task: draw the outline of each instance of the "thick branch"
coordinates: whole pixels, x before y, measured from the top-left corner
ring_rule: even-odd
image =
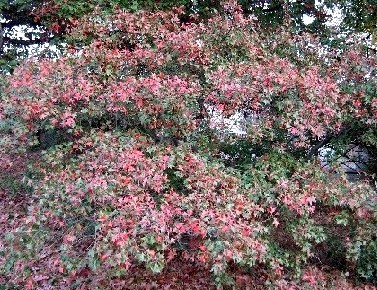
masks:
[[[40,23],[36,22],[29,16],[13,16],[16,17],[12,19],[6,18],[7,22],[3,22],[2,24],[3,28],[11,28],[15,26],[23,25],[34,26],[40,26]]]
[[[3,37],[3,41],[15,46],[26,46],[36,44],[42,44],[50,42],[51,40],[55,38],[55,36],[51,36],[53,37],[47,37],[32,39],[15,39],[8,37]]]
[[[318,143],[313,147],[310,149],[307,155],[307,159],[311,159],[313,156],[317,156],[319,152],[318,152],[320,148],[321,148],[326,145],[333,139],[334,135],[327,135],[323,140]]]
[[[308,154],[306,156],[307,159],[309,160],[313,158],[314,156],[318,156],[319,150],[320,149],[324,146],[330,143],[332,139],[338,137],[343,134],[347,133],[351,130],[349,129],[343,128],[339,133],[335,134],[329,134],[322,140],[309,150]]]

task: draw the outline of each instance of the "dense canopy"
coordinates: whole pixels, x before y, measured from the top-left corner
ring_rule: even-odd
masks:
[[[356,7],[353,1],[325,3],[349,9],[345,19],[350,33],[333,35],[325,25],[324,7],[311,2],[249,1],[181,1],[183,6],[173,7],[173,1],[78,1],[9,1],[1,7],[5,21],[1,28],[3,60],[17,44],[26,49],[27,40],[19,42],[2,31],[16,20],[41,26],[40,34],[27,43],[55,41],[55,53],[11,58],[4,61],[0,110],[2,176],[1,193],[4,198],[0,220],[6,230],[0,237],[0,282],[9,288],[34,289],[53,287],[60,289],[138,289],[170,287],[207,288],[230,285],[279,289],[345,289],[377,281],[376,222],[377,215],[376,180],[377,137],[376,58],[373,47],[359,32],[372,31],[373,17],[362,17],[363,25],[350,21],[360,11],[373,10],[372,4]],[[303,13],[317,17],[310,27],[301,22]],[[23,208],[15,213],[11,207],[21,202]],[[185,266],[197,274],[187,278]],[[21,161],[28,165],[15,172]],[[22,19],[14,15],[25,13]]]

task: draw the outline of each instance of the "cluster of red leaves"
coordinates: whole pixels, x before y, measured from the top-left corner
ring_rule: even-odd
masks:
[[[73,163],[62,167],[63,160],[55,159],[50,164],[55,170],[48,169],[40,186],[44,206],[51,205],[51,209],[41,208],[40,219],[45,219],[52,228],[57,227],[68,228],[66,232],[71,232],[68,220],[84,217],[82,204],[86,203],[97,211],[87,217],[97,224],[95,250],[105,269],[116,267],[130,267],[133,261],[146,262],[148,267],[157,273],[163,266],[179,254],[185,259],[195,261],[208,267],[216,264],[225,270],[227,262],[236,259],[248,259],[251,265],[262,259],[266,251],[263,239],[257,236],[264,231],[264,226],[256,220],[255,210],[257,206],[248,200],[243,188],[239,185],[240,180],[224,172],[219,168],[206,165],[202,160],[183,148],[155,147],[152,158],[148,156],[148,149],[153,145],[137,135],[133,138],[124,138],[106,133],[100,133],[91,138],[80,139],[68,149],[73,152],[80,144],[86,147],[85,153],[78,156]],[[167,169],[173,170],[171,174],[179,175],[185,183],[184,192],[177,192],[169,183],[167,176]],[[71,233],[64,241],[69,244],[79,238]],[[214,240],[220,244],[219,249],[213,246]]]
[[[295,137],[294,146],[307,147],[310,140],[324,138],[330,134],[335,134],[348,125],[349,120],[360,121],[367,127],[376,125],[377,105],[367,90],[367,83],[373,86],[374,81],[365,77],[367,69],[374,66],[375,59],[356,52],[346,53],[340,62],[331,61],[332,56],[328,55],[328,61],[319,61],[315,64],[300,64],[288,54],[284,57],[276,56],[273,49],[264,47],[265,40],[256,33],[252,18],[246,18],[237,9],[233,12],[233,18],[228,19],[217,16],[205,23],[180,24],[178,10],[167,12],[144,12],[130,13],[122,11],[96,19],[101,16],[91,15],[82,19],[72,31],[72,37],[77,41],[84,41],[90,36],[91,42],[80,51],[71,50],[71,54],[56,60],[31,60],[17,69],[10,82],[10,102],[20,110],[17,114],[27,120],[30,129],[47,120],[52,126],[74,127],[91,118],[101,116],[108,112],[131,123],[130,127],[140,124],[150,129],[178,136],[185,136],[196,127],[198,117],[207,105],[216,106],[226,116],[243,109],[264,117],[257,126],[250,126],[249,138],[266,138],[270,130],[281,129]],[[283,34],[282,38],[273,40],[271,46],[287,45],[287,36]],[[305,35],[302,40],[296,39],[298,43],[305,41]]]
[[[48,120],[49,124],[55,127],[66,128],[77,127],[91,119],[108,113],[114,115],[119,112],[121,117],[125,116],[131,124],[140,123],[150,129],[172,128],[172,135],[193,130],[197,124],[194,115],[195,104],[193,100],[200,91],[200,86],[195,82],[176,76],[171,76],[162,74],[139,78],[129,76],[122,80],[106,82],[106,86],[101,83],[101,76],[95,77],[87,74],[87,67],[83,66],[80,72],[75,71],[71,64],[67,63],[67,59],[61,59],[54,63],[46,61],[36,64],[32,62],[26,64],[21,70],[16,72],[10,83],[13,92],[10,101],[13,105],[14,113],[26,120],[29,131],[38,129],[40,124]]]
[[[276,199],[255,202],[255,197],[264,189],[256,184],[251,189],[242,185],[240,176],[218,164],[212,164],[185,147],[159,146],[137,133],[118,134],[93,131],[91,135],[78,139],[73,143],[60,149],[60,155],[53,152],[43,154],[48,168],[40,165],[39,170],[43,177],[38,183],[34,196],[38,202],[31,205],[26,216],[17,219],[16,228],[8,231],[17,235],[13,243],[16,251],[23,251],[22,234],[35,238],[34,231],[43,222],[43,228],[47,236],[43,238],[41,247],[33,258],[23,257],[13,265],[19,274],[33,268],[32,276],[14,276],[11,281],[19,283],[26,278],[25,287],[31,289],[37,285],[50,285],[54,277],[59,279],[59,287],[68,287],[78,278],[85,285],[111,285],[115,289],[132,281],[136,285],[145,285],[138,281],[142,262],[152,272],[168,271],[177,263],[189,263],[205,271],[211,271],[218,275],[226,271],[230,265],[249,266],[268,264],[274,271],[263,274],[275,280],[276,287],[297,287],[297,282],[284,280],[285,269],[270,247],[271,232],[284,233],[286,239],[292,238],[293,244],[298,246],[314,238],[310,233],[317,200],[329,206],[347,205],[355,210],[359,219],[364,222],[370,218],[370,214],[358,215],[358,209],[365,209],[366,188],[335,180],[331,186],[316,175],[321,173],[303,168],[288,180],[281,179],[276,184]],[[287,214],[299,221],[302,216],[312,216],[291,233],[287,230],[291,221],[286,220]],[[303,276],[304,283],[329,285],[330,281],[314,279],[309,269]],[[236,283],[255,283],[254,278],[241,274],[236,277]],[[304,260],[312,255],[312,251],[303,247]],[[179,184],[174,184],[172,174],[180,178]],[[48,265],[44,271],[40,270],[41,264]],[[9,241],[4,241],[5,246],[9,247]],[[212,287],[211,281],[203,281]],[[250,174],[259,174],[252,169]],[[143,279],[152,279],[142,275]]]

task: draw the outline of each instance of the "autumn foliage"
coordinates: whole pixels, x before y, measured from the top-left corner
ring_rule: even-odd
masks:
[[[64,54],[57,59],[33,58],[24,61],[4,82],[0,115],[3,123],[10,127],[2,154],[15,150],[38,153],[39,158],[31,160],[24,178],[30,203],[25,215],[1,239],[0,268],[7,283],[26,289],[36,289],[48,285],[62,289],[124,288],[128,279],[134,279],[133,287],[146,287],[134,274],[137,267],[158,275],[173,265],[190,264],[212,273],[211,287],[241,283],[241,278],[254,272],[263,273],[265,285],[281,289],[325,288],[336,287],[327,277],[329,269],[347,273],[352,279],[339,287],[350,287],[354,281],[375,282],[377,277],[376,242],[376,196],[371,171],[365,170],[362,181],[350,182],[335,163],[324,169],[318,159],[318,149],[329,144],[340,150],[357,140],[369,148],[376,148],[377,99],[375,95],[376,80],[373,69],[377,58],[367,54],[356,44],[347,50],[317,52],[320,42],[310,35],[292,35],[286,26],[272,35],[261,33],[254,18],[245,16],[235,2],[224,5],[225,12],[204,20],[194,17],[182,22],[180,8],[157,12],[117,10],[112,14],[93,13],[70,23],[69,43]],[[242,124],[245,134],[232,134],[223,123],[215,125],[213,111],[225,117],[241,112],[255,119]]]

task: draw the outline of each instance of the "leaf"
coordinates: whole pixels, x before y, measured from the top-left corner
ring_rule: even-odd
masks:
[[[131,6],[130,7],[131,10],[133,11],[137,11],[139,9],[139,5],[137,1],[133,1]]]
[[[158,261],[159,262],[150,263],[150,264],[148,263],[147,265],[150,270],[154,273],[161,273],[164,268],[164,264],[162,262]]]
[[[12,269],[16,260],[16,256],[11,254],[9,258],[7,259],[6,260],[4,267],[4,269],[5,273],[9,273]]]
[[[91,248],[88,252],[88,265],[90,269],[95,270],[97,269],[100,264],[100,263],[99,259],[98,259],[94,249],[95,248]]]

